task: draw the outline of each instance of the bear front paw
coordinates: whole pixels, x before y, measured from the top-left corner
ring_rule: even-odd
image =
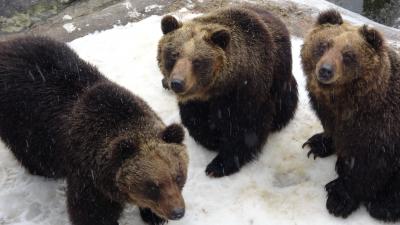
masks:
[[[219,177],[228,176],[239,171],[241,167],[241,165],[238,157],[233,156],[231,157],[222,157],[219,153],[209,164],[206,169],[206,172],[207,176],[214,177]]]
[[[150,209],[146,208],[139,208],[141,217],[143,221],[149,224],[150,225],[162,225],[167,223],[167,220],[163,219],[157,215],[153,213]]]
[[[345,188],[341,180],[339,178],[337,179],[332,181],[325,186],[326,190],[328,194],[328,198],[326,204],[326,206],[329,212],[330,213],[338,217],[342,217],[344,218],[348,217],[351,213],[359,207],[359,201],[358,201],[351,196]]]
[[[318,156],[319,157],[323,158],[332,155],[334,152],[333,143],[332,138],[328,137],[326,137],[324,133],[318,133],[309,138],[308,141],[303,144],[302,148],[306,147],[304,146],[308,146],[310,147],[310,151],[308,152],[307,157],[309,157],[313,154],[315,160]]]

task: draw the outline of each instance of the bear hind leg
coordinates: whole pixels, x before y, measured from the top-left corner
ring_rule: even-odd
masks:
[[[329,213],[338,217],[346,218],[354,211],[359,207],[360,202],[351,195],[346,189],[341,178],[337,178],[326,185],[325,187],[328,196],[326,204],[327,210],[328,208]]]
[[[275,102],[276,106],[276,112],[272,124],[271,131],[278,131],[287,125],[294,116],[298,103],[298,97],[297,84],[295,80],[290,73],[290,80],[285,83],[283,87],[273,89],[277,99]]]
[[[379,220],[382,220],[388,222],[395,222],[399,221],[400,217],[400,202],[399,198],[395,199],[389,199],[378,201],[374,201],[366,203],[366,207],[370,215],[375,218]],[[399,192],[398,195],[400,194]]]
[[[238,157],[234,156],[223,156],[223,154],[219,153],[208,165],[206,169],[206,174],[211,177],[221,177],[230,175],[239,171],[241,167]]]
[[[389,185],[389,188],[387,188],[372,201],[366,202],[366,207],[371,216],[377,219],[382,220],[388,222],[395,222],[400,221],[400,178],[398,178],[392,183],[395,185]]]
[[[219,177],[228,176],[239,171],[243,165],[249,162],[255,158],[258,153],[253,151],[249,149],[244,149],[246,150],[240,152],[236,151],[221,150],[217,155],[208,165],[206,169],[206,174],[211,177]],[[255,148],[258,150],[260,148]]]

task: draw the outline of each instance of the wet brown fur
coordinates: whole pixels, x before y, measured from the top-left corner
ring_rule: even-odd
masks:
[[[324,132],[313,136],[306,143],[311,147],[310,154],[321,157],[325,157],[335,153],[338,157],[336,168],[339,177],[325,186],[328,193],[327,206],[330,213],[337,216],[346,217],[359,207],[359,203],[365,203],[369,212],[373,217],[386,221],[398,221],[400,217],[400,168],[399,160],[400,156],[400,58],[391,48],[387,46],[382,36],[378,31],[366,26],[359,27],[343,23],[335,24],[329,23],[323,24],[317,23],[306,37],[301,53],[303,67],[307,80],[307,86],[312,106],[324,127]],[[328,83],[321,83],[318,79],[318,72],[321,66],[326,63],[333,65],[334,75]],[[325,18],[340,15],[327,12],[321,14],[321,21],[341,21],[341,18]]]
[[[158,59],[159,67],[166,78],[175,72],[184,70],[187,79],[192,86],[188,92],[182,95],[177,95],[178,99],[182,102],[192,99],[197,99],[206,100],[211,96],[216,96],[222,94],[227,90],[235,87],[240,83],[247,80],[246,90],[248,91],[249,97],[269,99],[269,95],[260,95],[259,91],[263,90],[267,94],[273,79],[289,79],[281,74],[275,74],[271,72],[275,69],[268,66],[264,63],[274,59],[276,48],[278,48],[272,38],[278,40],[283,37],[287,37],[288,33],[286,29],[282,29],[283,23],[279,20],[268,15],[268,26],[271,27],[267,32],[264,27],[258,27],[264,23],[262,16],[263,11],[247,4],[243,9],[238,7],[230,9],[235,15],[237,12],[251,15],[247,20],[252,20],[254,27],[258,32],[255,38],[252,36],[255,32],[244,33],[239,31],[244,28],[240,28],[238,24],[234,25],[228,18],[222,18],[229,13],[224,9],[210,13],[206,16],[199,17],[184,23],[180,23],[180,28],[176,31],[174,35],[166,35],[160,40],[158,50]],[[200,56],[211,56],[215,60],[213,68],[212,77],[207,81],[206,85],[201,85],[200,76],[193,71],[193,67],[188,63]],[[228,30],[231,35],[230,48],[234,48],[234,54],[230,54],[229,48],[226,53],[220,48],[216,48],[207,44],[210,40],[210,35],[214,32],[223,29]],[[165,66],[162,58],[165,45],[175,50],[180,53],[179,57],[172,71],[168,71]],[[260,51],[260,47],[265,45],[268,42],[268,51]],[[254,76],[254,74],[272,74],[278,77],[262,76]],[[232,71],[247,71],[239,74]],[[241,47],[246,44],[245,48]],[[179,63],[183,61],[186,63]],[[277,64],[281,65],[279,61]]]
[[[185,90],[181,93],[177,93],[182,121],[196,141],[202,144],[209,149],[218,151],[219,155],[209,165],[206,171],[208,175],[217,177],[231,174],[239,170],[242,165],[250,161],[258,155],[270,132],[278,130],[287,124],[292,117],[297,104],[297,84],[291,72],[292,65],[291,58],[290,37],[285,25],[277,18],[267,11],[250,5],[220,9],[182,23],[176,21],[172,22],[171,16],[166,16],[162,21],[162,28],[164,35],[159,42],[157,59],[164,78],[164,84],[168,84],[172,79],[179,78],[185,80]]]
[[[104,77],[95,67],[85,62],[71,49],[66,44],[42,37],[25,37],[0,43],[0,136],[24,167],[33,174],[53,178],[65,178],[67,182],[67,205],[71,222],[75,225],[116,225],[125,203],[133,203],[139,206],[143,219],[150,224],[163,224],[175,208],[184,208],[184,201],[181,193],[187,174],[188,158],[185,147],[182,143],[184,135],[182,127],[176,124],[166,126],[151,108],[142,99]]]

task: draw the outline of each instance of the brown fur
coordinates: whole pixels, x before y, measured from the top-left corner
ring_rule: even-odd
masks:
[[[388,80],[388,72],[383,73],[385,77],[377,79],[373,74],[381,74],[380,71],[389,70],[385,65],[389,65],[386,51],[379,52],[376,54],[374,50],[370,48],[360,35],[360,28],[346,23],[339,25],[325,24],[317,25],[310,31],[304,42],[301,54],[304,72],[307,76],[307,89],[319,103],[332,112],[332,118],[347,118],[351,113],[350,106],[357,104],[366,106],[366,104],[360,104],[354,96],[364,96],[373,91],[385,86]],[[321,64],[328,63],[334,65],[335,75],[331,81],[334,84],[321,85],[317,78],[317,74]],[[354,72],[355,68],[351,65],[346,67],[343,63],[343,53],[346,51],[357,52],[357,61],[359,70]],[[334,128],[324,122],[332,123],[332,120],[322,121],[325,130],[329,133]],[[362,76],[356,77],[347,75],[347,73],[351,73],[366,74]],[[321,46],[325,44],[322,48],[330,50],[319,53]],[[357,83],[353,81],[357,78]],[[323,57],[319,56],[323,53]]]
[[[181,189],[183,187],[187,174],[183,171],[187,171],[188,159],[187,154],[176,146],[168,146],[167,144],[148,143],[147,142],[143,148],[143,152],[139,153],[132,161],[136,161],[136,163],[127,161],[117,173],[116,178],[118,187],[122,190],[126,191],[128,197],[134,204],[139,205],[143,208],[148,208],[165,219],[168,219],[172,209],[177,208],[185,208],[185,204],[181,194]],[[143,189],[147,189],[150,188],[148,182],[153,182],[156,186],[161,187],[160,192],[160,197],[157,201],[151,200],[143,193]],[[181,180],[178,187],[175,178],[179,176]],[[152,149],[160,149],[160,151],[155,151]],[[137,187],[139,188],[132,189],[132,187]]]
[[[83,173],[89,177],[94,175],[95,185],[109,198],[119,202],[129,202],[137,205],[141,208],[150,210],[163,219],[171,219],[174,209],[180,208],[184,209],[185,205],[181,192],[187,176],[188,156],[182,143],[184,134],[182,128],[178,125],[174,124],[166,127],[160,119],[145,102],[137,97],[131,97],[130,93],[113,84],[101,83],[90,88],[75,104],[66,125],[72,134],[71,141],[68,145],[75,146],[85,149],[97,149],[98,153],[92,152],[94,159],[93,166],[87,166],[87,161],[79,160],[73,161],[70,174]],[[74,149],[70,152],[72,159],[85,157],[82,152]],[[76,172],[75,168],[82,168]],[[85,134],[84,139],[81,134]],[[147,222],[147,218],[142,218]]]
[[[343,23],[339,13],[327,12],[321,13],[319,20],[327,23],[318,22],[305,39],[301,54],[304,72],[307,78],[307,87],[312,105],[323,125],[324,132],[313,136],[305,143],[311,147],[309,154],[321,157],[326,157],[336,152],[338,159],[335,167],[339,177],[326,185],[328,196],[326,205],[330,213],[337,216],[346,217],[359,207],[360,203],[365,203],[369,212],[373,217],[386,221],[398,221],[400,217],[400,161],[400,57],[386,45],[385,41],[380,32],[366,26],[358,27]]]
[[[187,86],[185,92],[177,96],[179,101],[183,102],[192,99],[199,99],[206,100],[215,92],[212,87],[216,86],[215,82],[221,82],[218,80],[222,79],[221,68],[226,61],[224,54],[222,49],[218,49],[208,45],[206,41],[210,41],[210,32],[222,27],[217,27],[192,21],[183,24],[180,28],[180,36],[174,36],[174,41],[172,41],[171,36],[160,39],[158,58],[159,66],[163,74],[165,74],[167,79],[180,78],[184,80]],[[193,59],[201,59],[203,58],[216,60],[212,62],[212,70],[211,74],[214,76],[207,77],[207,80],[200,80],[200,74],[198,74],[200,67],[196,72],[194,68],[196,64]],[[170,70],[164,65],[165,61],[161,58],[164,54],[165,49],[161,46],[168,46],[176,51],[179,51],[177,46],[182,45],[182,51],[174,53],[179,55],[172,69]],[[227,68],[229,65],[225,65]]]
[[[71,49],[66,44],[42,37],[26,37],[0,43],[0,136],[22,165],[32,174],[53,178],[65,178],[67,182],[67,205],[71,222],[75,225],[117,225],[123,207],[127,202],[139,206],[142,218],[153,225],[164,223],[166,219],[178,219],[183,216],[185,207],[181,190],[186,180],[188,161],[186,148],[182,143],[184,136],[183,128],[177,124],[166,126],[151,108],[142,99],[104,77],[97,69],[84,61]]]
[[[208,175],[218,177],[231,174],[235,172],[258,155],[270,132],[278,130],[287,124],[292,117],[297,104],[297,84],[291,72],[292,67],[290,40],[289,34],[284,24],[268,11],[254,6],[237,6],[217,10],[183,23],[176,21],[170,16],[166,16],[162,21],[162,30],[164,35],[159,42],[157,59],[161,71],[164,77],[163,86],[174,90],[178,99],[182,121],[196,141],[211,149],[219,152],[218,156],[208,165],[206,171]]]

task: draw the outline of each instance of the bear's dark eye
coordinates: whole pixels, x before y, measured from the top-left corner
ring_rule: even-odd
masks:
[[[166,49],[165,51],[164,60],[165,63],[164,63],[166,70],[171,71],[173,68],[176,62],[176,61],[179,57],[179,52],[174,51],[170,49]]]
[[[348,51],[346,53],[345,51],[342,55],[343,61],[343,63],[348,65],[350,64],[354,64],[356,61],[356,56],[354,52]]]
[[[319,42],[314,51],[314,55],[317,57],[321,57],[329,47],[329,43],[327,42]]]
[[[176,60],[179,56],[179,53],[177,52],[171,52],[170,55],[171,58]]]
[[[155,200],[159,199],[160,195],[160,189],[159,185],[156,184],[152,182],[147,182],[146,187],[146,194],[148,197],[149,198]]]
[[[178,174],[176,177],[176,182],[181,189],[183,188],[185,182],[184,181],[184,176],[182,174]]]
[[[207,74],[211,73],[212,64],[212,60],[208,59],[203,59],[203,58],[201,59],[195,59],[192,61],[193,71],[198,74]]]

